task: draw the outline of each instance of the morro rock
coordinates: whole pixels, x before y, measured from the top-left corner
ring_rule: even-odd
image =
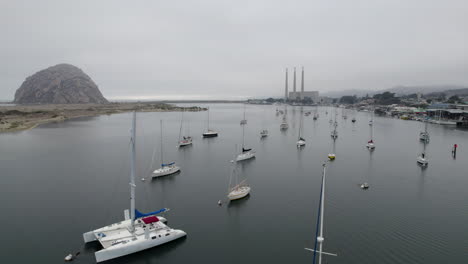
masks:
[[[14,103],[21,104],[70,104],[93,103],[105,103],[109,102],[103,96],[96,85],[89,76],[85,74],[82,70],[72,65],[66,64],[59,64],[40,71],[29,77],[27,77],[15,94]]]

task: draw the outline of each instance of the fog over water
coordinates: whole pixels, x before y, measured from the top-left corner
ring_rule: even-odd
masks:
[[[213,0],[191,1],[74,1],[52,0],[36,1],[0,1],[0,33],[2,37],[0,52],[0,100],[12,100],[15,92],[27,76],[47,67],[61,63],[70,63],[83,69],[98,85],[108,99],[240,99],[250,97],[279,96],[283,94],[284,68],[305,66],[306,90],[332,91],[346,89],[383,89],[398,85],[468,84],[468,15],[468,2],[463,0],[433,0],[396,1],[372,0],[345,1],[328,0],[306,1],[223,1]]]

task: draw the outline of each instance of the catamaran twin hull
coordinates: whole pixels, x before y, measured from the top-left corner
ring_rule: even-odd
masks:
[[[96,261],[100,262],[131,254],[163,244],[167,243],[176,239],[186,236],[185,231],[173,229],[165,225],[166,219],[159,217],[153,216],[152,219],[157,219],[157,222],[148,223],[140,219],[135,220],[134,231],[130,231],[131,220],[126,220],[92,231],[83,234],[84,242],[86,243],[94,241],[99,241],[103,247],[103,249],[95,252]]]

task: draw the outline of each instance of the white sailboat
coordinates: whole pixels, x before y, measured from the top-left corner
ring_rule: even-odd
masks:
[[[369,126],[372,126],[374,121],[373,120],[373,116],[374,110],[369,110],[373,113],[371,113],[371,117],[369,121]]]
[[[423,132],[422,130],[419,135],[419,139],[422,141],[429,142],[429,138],[430,139],[427,127],[428,127],[428,121],[426,120],[424,120],[425,124],[425,128]]]
[[[298,138],[298,142],[297,140],[296,144],[298,148],[305,146],[306,142],[306,141],[302,136],[303,123],[302,106],[301,108],[301,114],[299,118],[300,118],[299,131]]]
[[[180,167],[179,167],[173,162],[168,163],[164,163],[163,153],[163,123],[161,119],[160,121],[160,127],[161,129],[160,134],[161,138],[160,147],[161,167],[153,171],[152,176],[153,178],[158,177],[160,177],[170,175],[180,171]]]
[[[335,121],[333,123],[334,128],[332,132],[331,133],[331,137],[335,140],[337,139],[338,135],[337,128],[338,124],[336,120],[336,114],[337,116],[336,109],[335,107]],[[331,119],[330,121],[332,121]]]
[[[263,128],[260,132],[260,137],[263,138],[264,138],[268,136],[268,130],[264,128],[267,126],[265,125],[266,119],[265,112],[266,110],[264,109],[262,121],[262,128]],[[277,110],[278,112],[278,109]]]
[[[203,138],[217,137],[218,136],[218,132],[210,129],[210,118],[209,111],[210,111],[208,107],[207,114],[207,131],[202,134]]]
[[[423,149],[422,153],[418,156],[417,161],[418,164],[422,166],[427,166],[428,164],[428,159],[426,153],[426,147],[427,141],[424,141],[423,144]]]
[[[249,185],[247,183],[246,179],[240,182],[239,181],[239,174],[237,170],[237,163],[233,160],[231,160],[232,165],[228,190],[228,194],[227,196],[229,200],[237,200],[245,197],[250,194],[251,189]],[[234,179],[234,186],[232,187],[231,188],[232,182]],[[232,178],[234,177],[235,179]]]
[[[442,110],[439,110],[439,114],[438,121],[437,119],[434,123],[441,125],[456,125],[456,122],[452,121],[444,120],[442,120]]]
[[[280,130],[286,130],[289,128],[289,124],[288,126],[286,115],[287,117],[287,109],[285,105],[284,115],[283,113],[282,123],[280,125]]]
[[[184,136],[182,135],[183,129],[184,114],[185,108],[182,112],[181,122],[180,126],[178,146],[181,147],[187,146],[192,144],[192,137],[190,136]]]
[[[185,231],[173,229],[164,224],[168,220],[156,215],[168,210],[165,208],[158,211],[146,214],[142,213],[135,209],[135,177],[136,171],[135,167],[136,115],[134,111],[131,134],[131,148],[132,152],[131,159],[130,188],[130,210],[124,210],[125,220],[82,234],[85,243],[95,241],[99,241],[103,248],[95,253],[96,262],[100,262],[120,257],[148,249],[174,240],[186,236]]]
[[[251,159],[255,157],[255,151],[251,148],[245,148],[245,125],[242,125],[242,152],[239,154],[238,155],[236,159],[237,161],[241,161]]]
[[[247,124],[247,120],[245,114],[246,116],[246,104],[244,104],[244,109],[243,118],[240,122],[240,125],[244,125]]]
[[[313,263],[317,262],[316,261],[316,256],[318,253],[318,263],[321,264],[322,262],[323,255],[334,256],[338,256],[337,254],[325,252],[323,251],[324,237],[324,211],[325,199],[326,167],[326,163],[323,162],[321,191],[319,207],[318,213],[319,212],[317,220],[319,224],[317,226],[317,232],[316,230],[317,236],[315,242],[314,249],[306,248],[304,249],[314,252],[314,258]],[[318,250],[316,249],[318,244]]]
[[[370,128],[370,140],[367,142],[366,147],[370,150],[374,150],[375,148],[375,143],[373,139],[373,125],[371,125]]]

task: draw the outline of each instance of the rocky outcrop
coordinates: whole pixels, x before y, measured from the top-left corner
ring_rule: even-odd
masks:
[[[87,75],[80,69],[72,65],[66,64],[59,64],[38,72],[31,76],[27,77],[15,94],[14,103],[21,104],[69,104],[92,103],[108,103],[99,90],[97,86],[88,75]]]

